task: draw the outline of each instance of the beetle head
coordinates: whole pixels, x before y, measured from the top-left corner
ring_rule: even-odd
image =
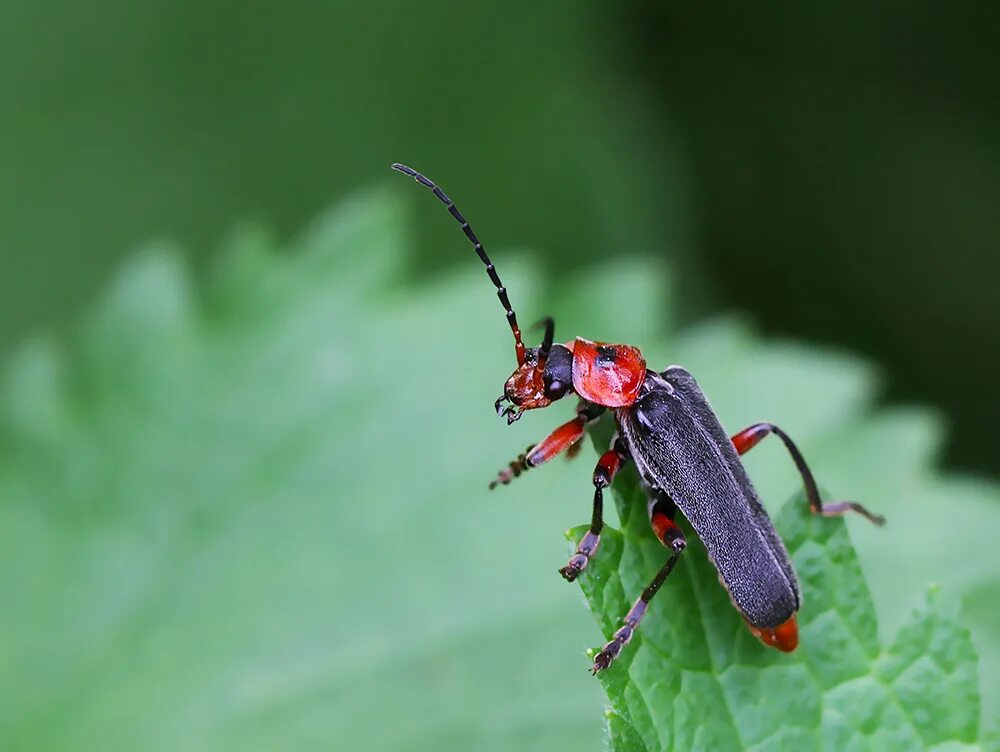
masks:
[[[553,345],[554,324],[551,319],[545,319],[543,323],[546,329],[542,344],[537,348],[530,348],[525,351],[525,359],[505,382],[503,395],[495,402],[497,414],[506,417],[508,425],[518,420],[525,410],[545,407],[573,390],[572,373],[573,353],[563,345]]]

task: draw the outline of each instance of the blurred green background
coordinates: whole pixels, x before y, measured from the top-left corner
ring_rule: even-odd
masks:
[[[559,2],[469,6],[443,2],[291,3],[96,2],[43,4],[7,1],[0,12],[0,248],[4,261],[0,347],[6,350],[27,331],[64,324],[129,250],[149,237],[177,238],[200,265],[235,219],[258,216],[288,234],[335,197],[382,178],[390,161],[409,161],[459,196],[492,246],[529,245],[538,252],[539,275],[554,285],[563,269],[630,250],[663,255],[683,270],[682,314],[692,317],[732,306],[749,312],[767,331],[836,344],[867,354],[884,367],[888,399],[933,402],[951,418],[948,462],[995,475],[1000,407],[991,375],[1000,361],[1000,257],[995,209],[1000,203],[1000,98],[996,94],[995,26],[991,4],[807,3],[768,14],[739,3]],[[420,213],[421,244],[409,264],[413,278],[469,261],[431,211]]]
[[[442,182],[501,260],[524,248],[509,287],[526,323],[558,306],[567,285],[586,285],[558,331],[648,344],[668,327],[635,315],[636,299],[607,293],[600,282],[618,267],[659,270],[645,297],[670,289],[662,308],[686,324],[738,309],[767,333],[863,354],[880,368],[883,402],[927,404],[947,418],[947,465],[995,477],[1000,409],[992,378],[1000,359],[1000,252],[1000,128],[994,13],[988,4],[804,4],[766,13],[737,3],[541,2],[495,6],[448,3],[134,3],[102,0],[87,4],[0,3],[0,295],[0,354],[5,362],[38,332],[70,337],[72,353],[129,338],[118,326],[83,324],[114,271],[147,240],[174,240],[197,281],[159,295],[185,263],[156,261],[136,294],[156,311],[124,309],[139,331],[173,326],[230,245],[233,224],[250,218],[273,228],[275,241],[242,237],[240,248],[298,247],[298,231],[336,200],[391,181],[389,162],[406,161]],[[57,505],[67,483],[87,501],[45,541],[74,550],[119,517],[113,498],[158,509],[174,502],[151,477],[186,487],[154,443],[122,447],[120,418],[100,419],[104,405],[141,403],[139,423],[164,420],[183,437],[199,422],[171,424],[168,408],[153,409],[135,394],[174,378],[118,354],[125,392],[104,367],[67,380],[83,406],[65,426],[15,387],[28,406],[19,431],[40,421],[43,446],[77,423],[95,422],[112,444],[99,482],[85,472],[46,484],[8,486],[8,497]],[[405,183],[397,190],[412,203],[413,239],[392,263],[395,312],[423,290],[448,288],[452,297],[409,334],[485,340],[495,353],[507,344],[492,292],[458,234],[431,199]],[[482,468],[496,469],[554,419],[525,424],[516,436],[495,430],[481,394],[495,396],[507,367],[505,349],[487,367],[468,367],[456,403],[471,416],[453,427],[490,436],[478,451],[456,445],[470,468],[448,487],[501,522],[495,498],[480,499]],[[527,600],[554,604],[524,617],[523,630],[542,622],[551,667],[571,665],[595,633],[575,594],[548,581]],[[576,465],[550,481],[534,480],[524,493],[559,500],[524,547],[538,546],[522,574],[550,565],[554,532],[585,519],[587,470]],[[564,742],[599,735],[599,691],[574,682],[544,714],[526,707],[525,740],[549,732]],[[314,511],[356,496],[382,515],[359,531],[383,553],[392,548],[381,536],[406,485],[396,477],[373,491],[362,484],[316,493]],[[97,663],[52,695],[27,693],[16,738],[28,749],[49,720],[48,707],[70,708],[102,671]],[[389,462],[436,413],[414,396],[394,422],[354,414],[355,433],[373,443],[380,429]],[[378,364],[403,371],[426,368],[425,353],[379,348],[385,333],[343,306],[331,320],[373,336]],[[424,562],[409,597],[445,609],[453,588],[439,582],[441,603],[426,594],[438,571],[476,556],[477,547],[463,542],[453,554]],[[89,720],[134,694],[125,678],[64,733],[99,744],[104,727]],[[255,729],[282,729],[283,711],[260,701],[268,711],[202,743],[249,747]],[[324,715],[342,696],[311,695],[307,719],[295,718],[300,740],[326,741]],[[14,363],[15,382],[59,382],[44,345]],[[30,440],[5,438],[10,477],[38,477],[52,462],[21,458]],[[439,457],[425,450],[402,464],[420,486],[441,484]],[[476,699],[498,711],[496,720],[469,719],[470,729],[503,728],[503,700],[522,690],[501,684]],[[359,691],[375,708],[392,682],[392,662],[377,644],[381,672]],[[106,655],[124,656],[148,638],[130,621],[131,644],[115,631],[105,642]],[[120,474],[134,452],[159,458],[140,483]],[[171,551],[172,526],[143,511],[143,530]],[[4,552],[35,550],[34,524],[21,521]],[[217,446],[189,447],[183,467],[213,468]],[[200,510],[180,527],[209,537],[219,513]],[[195,381],[165,403],[205,411]],[[307,597],[333,598],[329,619],[354,591],[326,590],[320,577]],[[243,696],[195,714],[206,729],[234,704],[257,702]],[[168,664],[183,652],[184,640],[143,655]],[[383,744],[418,749],[420,739],[383,730]],[[294,644],[328,655],[320,628]],[[33,664],[13,644],[6,664],[29,674]],[[577,625],[573,639],[555,639],[548,620]],[[356,526],[361,518],[316,515],[317,525]],[[435,738],[442,747],[469,739],[450,725]],[[144,620],[171,615],[177,603],[165,596]],[[344,433],[346,403],[336,401],[328,422]],[[384,572],[361,583],[393,589],[389,558]],[[190,685],[180,678],[167,691],[179,703]],[[281,347],[264,371],[281,380]],[[483,523],[472,516],[455,523],[464,535]],[[976,593],[996,596],[996,583],[979,578]],[[400,704],[425,685],[398,685]],[[73,571],[69,555],[43,573]],[[941,508],[936,531],[948,535],[948,508]],[[514,574],[497,573],[493,588],[508,587]],[[747,394],[748,419],[765,419]],[[177,748],[185,737],[165,735],[164,746]],[[325,470],[334,480],[356,464]],[[234,412],[258,404],[234,398]],[[351,677],[367,674],[358,657]]]

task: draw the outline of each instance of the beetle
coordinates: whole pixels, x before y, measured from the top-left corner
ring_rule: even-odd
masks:
[[[573,393],[579,398],[575,417],[529,448],[498,474],[489,487],[509,484],[512,479],[566,451],[573,452],[589,424],[611,409],[617,426],[609,448],[599,459],[593,474],[594,491],[591,526],[560,573],[569,582],[581,576],[598,551],[603,524],[603,493],[626,463],[633,461],[648,498],[648,512],[653,532],[668,552],[666,561],[625,615],[622,626],[595,656],[591,670],[595,674],[609,667],[629,642],[653,599],[675,566],[686,546],[685,535],[675,520],[679,509],[702,541],[725,589],[752,633],[765,644],[789,653],[799,644],[796,616],[803,599],[791,560],[739,458],[771,433],[783,443],[801,476],[810,512],[826,517],[856,512],[878,526],[886,520],[854,502],[823,502],[812,473],[798,448],[786,432],[773,423],[759,422],[729,437],[691,373],[676,365],[659,372],[649,369],[639,349],[630,345],[595,342],[579,337],[566,344],[555,343],[553,319],[542,319],[543,339],[537,348],[526,348],[508,293],[480,241],[455,204],[433,180],[398,162],[392,168],[409,176],[432,191],[459,224],[486,268],[513,334],[517,366],[493,406],[510,426],[527,410],[543,408]]]

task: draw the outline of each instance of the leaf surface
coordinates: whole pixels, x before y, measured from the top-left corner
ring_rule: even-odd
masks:
[[[609,725],[616,750],[700,749],[924,749],[947,743],[973,744],[978,738],[980,709],[976,654],[968,633],[936,607],[914,615],[889,647],[879,647],[875,610],[843,521],[810,516],[803,497],[781,511],[776,524],[793,558],[803,589],[803,608],[799,615],[800,648],[789,655],[764,647],[752,636],[733,608],[702,545],[687,527],[689,544],[675,570],[653,602],[637,636],[612,667],[601,675],[616,720]],[[602,537],[602,551],[580,582],[605,635],[610,637],[632,601],[667,557],[665,550],[649,532],[643,494],[634,473],[626,473],[614,485],[623,527]],[[571,531],[574,546],[586,527]]]

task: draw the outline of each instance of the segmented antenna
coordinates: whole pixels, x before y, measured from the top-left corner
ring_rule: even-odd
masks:
[[[460,225],[465,234],[473,245],[481,261],[485,264],[488,275],[497,289],[497,296],[505,310],[507,319],[515,340],[515,349],[518,366],[523,365],[525,361],[525,348],[515,314],[509,301],[506,289],[503,285],[494,266],[487,255],[481,243],[469,224],[450,198],[432,181],[422,174],[405,165],[399,163],[395,163],[390,166],[396,170],[413,178],[419,183],[430,189],[434,194],[447,208],[449,212]],[[551,346],[551,336],[549,340]]]
[[[552,347],[554,336],[554,320],[550,317],[546,317],[536,324],[536,327],[544,326],[545,330],[541,344],[539,348],[537,360],[535,368],[539,375],[544,373],[546,362]]]

